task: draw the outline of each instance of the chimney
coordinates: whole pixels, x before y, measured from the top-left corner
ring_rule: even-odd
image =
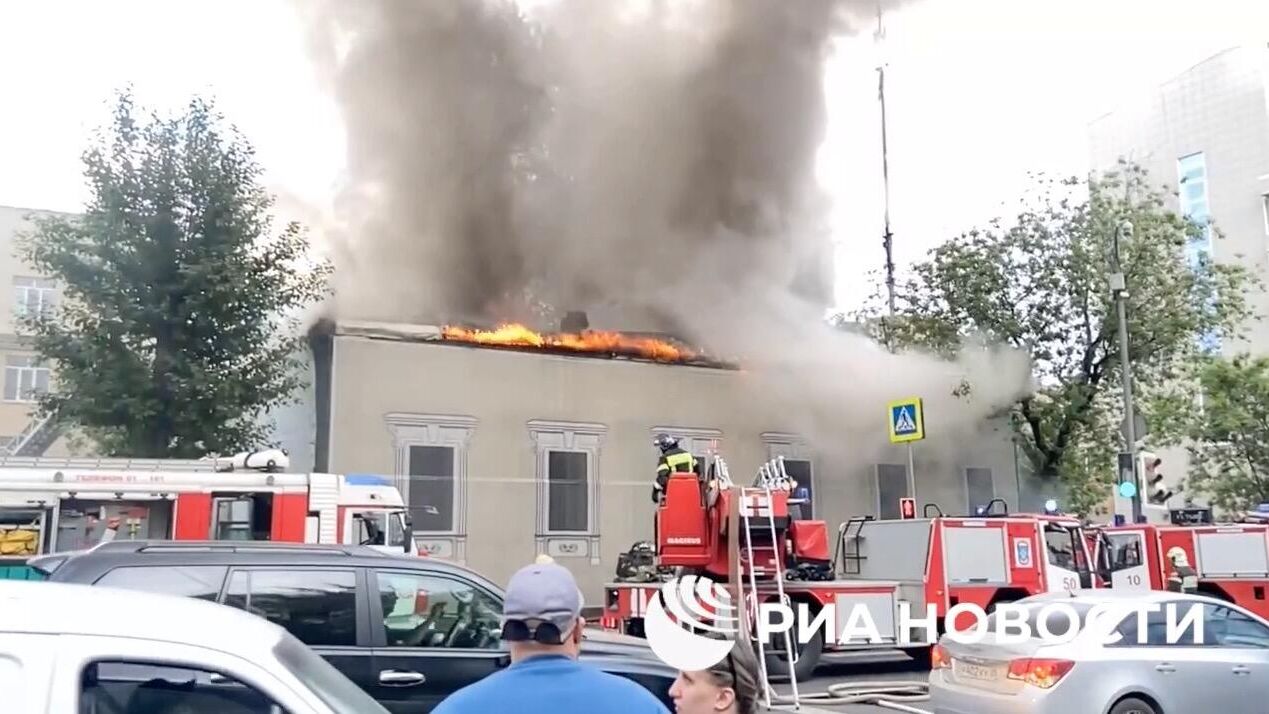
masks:
[[[561,332],[568,333],[580,333],[589,329],[589,324],[586,312],[582,311],[568,311],[561,320],[560,327]]]

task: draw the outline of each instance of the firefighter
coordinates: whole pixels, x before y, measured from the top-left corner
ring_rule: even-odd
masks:
[[[698,463],[694,456],[679,447],[679,440],[665,434],[659,434],[654,442],[661,452],[661,456],[658,463],[656,480],[652,494],[653,501],[658,503],[662,500],[670,475],[674,473],[697,473],[699,477]]]
[[[1188,558],[1184,550],[1177,545],[1167,551],[1167,557],[1172,565],[1172,571],[1167,582],[1167,591],[1192,594],[1197,592],[1198,577],[1196,572],[1188,563]]]

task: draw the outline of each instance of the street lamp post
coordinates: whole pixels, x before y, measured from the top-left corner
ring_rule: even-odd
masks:
[[[1118,321],[1118,335],[1125,420],[1124,426],[1125,448],[1121,453],[1118,466],[1121,472],[1119,482],[1123,484],[1125,475],[1129,477],[1132,488],[1131,502],[1133,523],[1140,522],[1142,513],[1141,495],[1137,480],[1135,451],[1137,439],[1132,370],[1129,348],[1129,334],[1127,322],[1127,302],[1129,295],[1126,285],[1126,279],[1121,264],[1121,240],[1131,240],[1134,228],[1130,221],[1124,219],[1115,230],[1112,245],[1112,272],[1110,276],[1110,286],[1115,298]]]

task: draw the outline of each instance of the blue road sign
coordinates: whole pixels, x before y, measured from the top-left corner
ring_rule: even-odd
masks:
[[[921,440],[925,438],[922,402],[920,398],[910,398],[890,403],[888,408],[889,414],[889,427],[890,439],[892,443],[903,443]]]

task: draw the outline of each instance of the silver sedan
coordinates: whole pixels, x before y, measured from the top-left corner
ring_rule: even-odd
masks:
[[[971,643],[945,634],[934,649],[930,677],[931,705],[935,714],[1076,714],[1263,714],[1269,710],[1269,623],[1235,605],[1207,597],[1161,592],[1087,590],[1070,593],[1050,593],[1018,601],[1021,611],[1008,618],[1000,610],[988,618],[981,640]],[[1000,617],[1016,627],[1000,629]]]

